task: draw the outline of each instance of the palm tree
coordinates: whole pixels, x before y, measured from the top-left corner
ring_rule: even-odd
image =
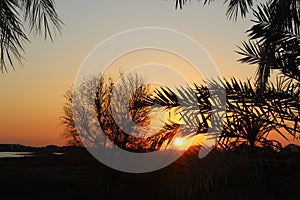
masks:
[[[236,20],[238,16],[245,17],[251,10],[255,18],[252,22],[256,23],[247,31],[249,34],[249,42],[243,42],[237,53],[243,56],[239,61],[243,63],[246,63],[258,65],[257,74],[256,73],[258,92],[262,93],[271,73],[272,69],[280,70],[281,73],[297,81],[300,81],[300,71],[299,67],[300,59],[300,38],[299,34],[300,26],[300,0],[270,0],[265,3],[259,4],[255,10],[254,7],[254,0],[225,0],[224,3],[228,4],[227,12],[226,14],[228,18]],[[181,8],[188,0],[175,0],[176,4],[176,8]],[[204,4],[209,4],[215,0],[203,0]]]
[[[247,31],[249,34],[249,42],[243,42],[243,47],[237,52],[243,56],[239,61],[246,63],[258,65],[257,76],[257,86],[263,90],[268,80],[272,69],[278,70],[286,76],[300,82],[300,71],[299,67],[300,61],[299,54],[300,56],[300,34],[299,36],[300,28],[300,0],[283,0],[277,1],[273,0],[265,4],[260,4],[254,12],[255,20],[252,21],[256,24]]]
[[[257,99],[259,98],[256,87],[252,85],[250,80],[244,83],[235,79],[223,82],[222,88],[225,88],[227,96],[226,113],[224,117],[224,126],[218,142],[219,146],[226,150],[239,146],[241,144],[245,144],[253,149],[258,146],[268,146],[276,149],[280,148],[280,143],[267,137],[273,132],[287,139],[284,131],[296,138],[300,130],[299,125],[300,108],[299,95],[299,85],[288,79],[283,77],[278,79],[276,84],[268,84],[264,93],[264,99],[259,101]],[[149,105],[159,104],[167,108],[173,107],[181,110],[182,120],[187,130],[187,134],[191,136],[199,134],[206,134],[209,127],[211,127],[212,106],[217,104],[212,102],[212,97],[209,90],[204,86],[196,85],[194,90],[190,88],[178,88],[176,93],[181,95],[176,96],[174,92],[169,89],[161,88],[157,89],[156,95],[149,99]],[[192,95],[196,95],[198,102],[198,107],[194,107],[190,106],[190,99]]]
[[[26,23],[30,32],[32,32],[36,34],[43,35],[45,39],[50,38],[51,42],[53,39],[53,35],[60,31],[63,23],[60,19],[55,9],[55,4],[54,0],[0,0],[0,47],[1,51],[0,56],[0,70],[2,73],[7,72],[7,63],[9,63],[14,70],[14,59],[16,59],[21,63],[23,58],[22,52],[24,52],[24,42],[28,42],[29,40],[28,36],[25,31],[24,23]]]
[[[233,79],[224,83],[227,93],[228,102],[224,128],[219,142],[220,146],[227,148],[236,147],[241,144],[246,144],[252,148],[259,146],[268,146],[278,150],[282,147],[279,142],[269,139],[268,135],[276,133],[287,140],[286,134],[283,133],[284,131],[293,136],[293,137],[297,137],[297,132],[299,132],[298,121],[294,119],[300,116],[299,107],[299,93],[298,86],[285,78],[282,77],[277,79],[277,84],[267,84],[264,93],[264,99],[258,101],[259,95],[256,88],[251,84],[250,80],[244,83]]]

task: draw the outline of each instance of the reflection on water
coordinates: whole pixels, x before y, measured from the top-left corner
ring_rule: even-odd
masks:
[[[59,156],[64,155],[64,153],[58,152],[54,152],[53,155],[55,155]]]
[[[34,156],[32,153],[34,152],[0,152],[0,158],[18,158],[27,157]]]

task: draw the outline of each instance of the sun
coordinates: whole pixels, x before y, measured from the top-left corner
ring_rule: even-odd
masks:
[[[181,138],[177,137],[176,139],[175,137],[174,144],[177,146],[182,146],[184,142],[185,141]]]

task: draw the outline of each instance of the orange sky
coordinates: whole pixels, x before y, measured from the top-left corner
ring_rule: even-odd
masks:
[[[22,66],[17,64],[15,71],[11,70],[0,77],[0,143],[16,143],[28,145],[41,146],[52,144],[64,145],[65,141],[60,135],[62,128],[59,122],[59,118],[62,113],[62,107],[64,102],[63,95],[73,83],[78,69],[86,56],[98,43],[110,36],[131,28],[150,26],[169,28],[182,32],[193,38],[205,48],[219,68],[222,75],[226,77],[234,76],[244,80],[254,75],[256,67],[237,64],[238,55],[233,52],[237,49],[236,45],[240,45],[240,41],[246,39],[245,30],[251,25],[248,19],[233,22],[226,19],[224,6],[220,1],[203,8],[199,3],[194,3],[182,10],[174,10],[173,1],[153,0],[132,0],[130,4],[128,1],[106,0],[102,1],[90,0],[88,4],[83,0],[76,1],[70,0],[57,1],[57,8],[65,24],[61,36],[56,37],[54,43],[44,41],[38,37],[30,37],[31,43],[26,45],[26,60]],[[169,62],[167,58],[164,62]]]

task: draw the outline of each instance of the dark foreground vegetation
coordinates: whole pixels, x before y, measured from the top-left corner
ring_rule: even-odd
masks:
[[[170,166],[155,172],[140,174],[130,174],[116,171],[105,166],[92,157],[84,148],[71,148],[61,148],[64,155],[56,155],[49,151],[38,151],[36,157],[18,158],[0,158],[0,187],[1,199],[9,200],[14,199],[71,199],[75,200],[80,199],[188,199],[299,199],[300,177],[300,152],[286,148],[279,152],[266,148],[250,149],[244,146],[228,152],[214,150],[204,159],[198,159],[198,152],[196,147],[190,148],[183,156]]]

